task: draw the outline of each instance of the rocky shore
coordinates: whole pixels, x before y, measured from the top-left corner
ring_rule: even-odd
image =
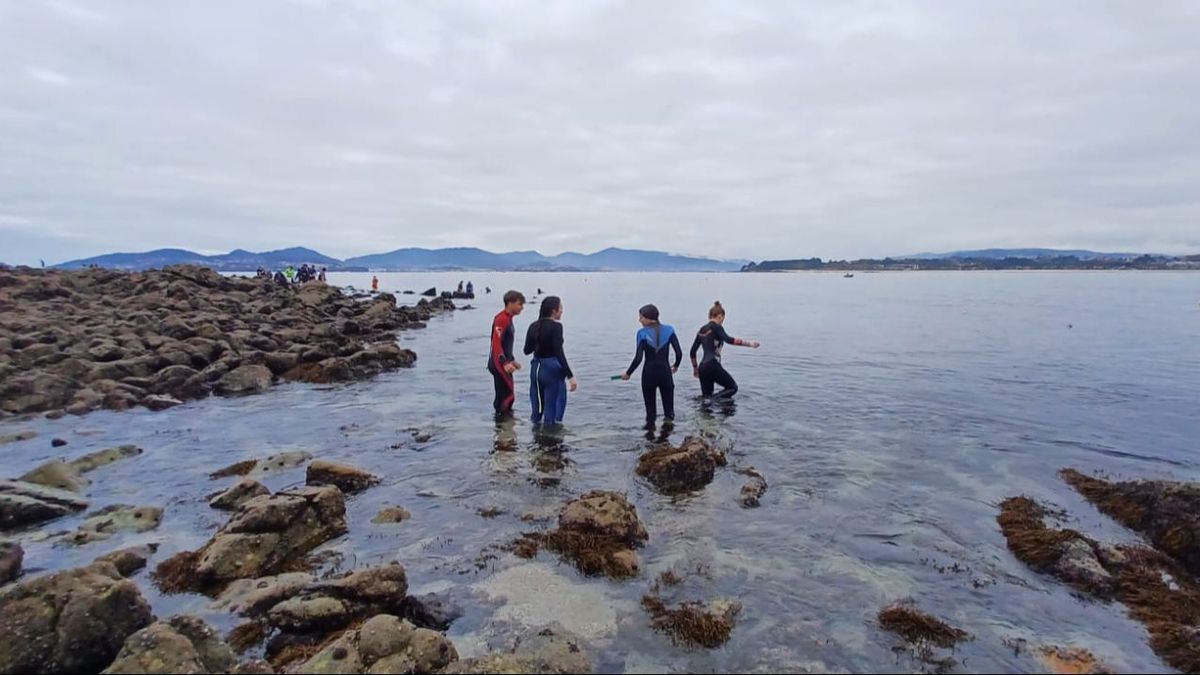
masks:
[[[33,413],[82,415],[99,408],[121,410],[136,406],[159,410],[211,394],[230,396],[258,393],[283,380],[323,383],[352,381],[414,364],[416,355],[395,345],[395,331],[419,327],[435,313],[456,308],[449,298],[423,299],[414,307],[397,306],[395,296],[382,293],[356,299],[320,282],[284,288],[267,280],[222,276],[205,267],[177,266],[147,272],[129,273],[98,269],[67,271],[0,269],[0,417]]]

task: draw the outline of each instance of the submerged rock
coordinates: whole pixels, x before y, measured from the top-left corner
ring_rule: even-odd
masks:
[[[159,565],[154,577],[165,592],[209,589],[236,579],[263,577],[282,571],[283,567],[323,543],[347,531],[344,498],[336,486],[298,488],[252,499],[244,504],[200,551],[181,553]]]
[[[175,616],[166,621],[159,621],[131,635],[125,642],[116,659],[103,673],[168,673],[197,674],[230,672],[238,661],[230,648],[222,642],[214,630],[205,621],[189,616]]]
[[[119,532],[144,532],[157,528],[161,522],[163,509],[149,506],[110,505],[89,516],[79,528],[65,539],[70,544],[81,545],[107,539]]]
[[[399,523],[410,519],[411,515],[407,510],[399,507],[385,507],[372,519],[372,523],[378,524],[391,523]]]
[[[542,673],[569,674],[592,673],[592,663],[576,637],[562,630],[553,628],[544,628],[516,640],[516,644],[508,651],[478,658],[467,659],[450,664],[443,672],[449,674],[492,673],[535,674]]]
[[[0,435],[0,446],[16,442],[35,439],[38,435],[37,432],[30,430],[26,430],[15,433]]]
[[[1061,675],[1106,674],[1115,672],[1087,650],[1076,647],[1064,648],[1066,647],[1044,646],[1037,651],[1038,657],[1042,664],[1049,672]]]
[[[158,544],[155,543],[120,549],[98,557],[95,562],[106,562],[112,564],[122,577],[128,577],[146,566],[150,557],[158,551]]]
[[[604,575],[618,579],[636,576],[640,568],[637,556],[633,549],[641,546],[649,537],[634,508],[623,495],[609,491],[593,491],[567,504],[560,513],[558,529],[541,533],[527,533],[511,545],[513,552],[520,557],[533,558],[541,547],[560,553],[586,575]]]
[[[764,476],[752,467],[738,471],[740,473],[749,477],[748,481],[741,489],[740,493],[742,505],[749,508],[759,507],[762,495],[766,493],[768,486],[767,482]]]
[[[122,445],[87,454],[68,463],[81,473],[88,473],[96,469],[123,459],[137,456],[143,453],[142,449],[135,445]]]
[[[40,523],[58,518],[86,509],[87,502],[79,498],[72,492],[21,481],[0,480],[0,531],[6,531]]]
[[[151,623],[151,610],[134,583],[123,578],[110,563],[96,563],[86,567],[71,569],[22,582],[0,593],[0,651],[0,672],[97,672],[109,665],[119,652],[127,637]]]
[[[726,465],[725,455],[718,451],[702,438],[688,436],[678,448],[665,443],[647,452],[640,457],[636,472],[640,476],[647,478],[658,490],[666,494],[677,494],[700,489],[710,483],[713,479],[716,467]]]
[[[1114,580],[1098,559],[1096,543],[1075,530],[1049,528],[1043,523],[1048,511],[1031,499],[1024,497],[1005,499],[1001,504],[998,520],[1010,551],[1017,557],[1036,571],[1055,576],[1079,589],[1106,598],[1111,597],[1114,591]]]
[[[1155,547],[1173,557],[1194,575],[1200,576],[1200,485],[1166,481],[1139,481],[1111,482],[1087,476],[1072,469],[1064,469],[1059,475],[1102,512],[1127,527],[1145,536]]]
[[[420,596],[408,596],[403,603],[402,617],[420,627],[441,631],[448,630],[452,623],[463,615],[464,611],[461,607],[442,595],[430,593]]]
[[[209,504],[211,508],[230,511],[236,510],[253,498],[270,494],[269,490],[256,480],[246,478],[210,499]]]
[[[328,485],[334,485],[347,494],[352,494],[363,491],[370,487],[379,483],[379,479],[371,473],[351,466],[320,460],[315,460],[307,467],[306,483],[311,486]]]
[[[0,542],[0,585],[6,584],[18,578],[21,572],[24,554],[22,547],[16,542]]]
[[[969,634],[917,609],[911,602],[898,602],[890,605],[881,610],[878,615],[878,622],[882,628],[899,636],[911,644],[926,644],[946,648],[950,648],[962,641],[970,639]]]
[[[312,459],[312,455],[304,451],[288,451],[271,455],[262,459],[253,459],[237,462],[210,474],[210,480],[234,476],[250,476],[261,477],[301,466]]]
[[[674,643],[709,648],[716,648],[727,642],[732,632],[736,619],[742,608],[741,604],[735,601],[721,600],[706,605],[699,602],[685,602],[674,608],[670,608],[656,594],[647,594],[642,601],[643,607],[652,615],[652,628],[669,636]]]
[[[137,456],[144,451],[133,445],[124,445],[91,453],[70,461],[59,459],[49,461],[24,474],[19,480],[40,485],[76,492],[82,492],[91,482],[82,475],[101,467],[127,457]]]

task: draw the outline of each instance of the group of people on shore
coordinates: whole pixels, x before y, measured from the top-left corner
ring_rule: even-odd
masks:
[[[538,319],[528,327],[523,352],[530,357],[530,399],[533,423],[549,425],[561,423],[565,415],[568,392],[575,392],[578,385],[563,349],[562,299],[552,295],[541,300]],[[682,361],[682,349],[674,328],[661,322],[658,308],[651,303],[639,308],[638,317],[641,327],[637,332],[635,354],[630,366],[612,379],[630,380],[638,367],[642,367],[642,391],[648,428],[653,427],[658,417],[657,404],[661,397],[664,419],[668,424],[674,420],[674,376]],[[738,392],[737,383],[721,364],[721,350],[725,344],[758,348],[760,342],[732,337],[723,329],[726,313],[719,300],[709,309],[707,322],[698,331],[689,350],[694,377],[700,380],[701,392],[706,399],[729,399]],[[511,414],[516,397],[513,374],[522,367],[513,352],[515,332],[514,319],[524,310],[525,296],[514,290],[503,294],[504,308],[493,319],[487,368],[493,377],[495,390],[494,409],[499,416]]]
[[[280,285],[302,284],[314,281],[326,282],[326,276],[327,268],[323,267],[319,269],[315,266],[311,266],[303,263],[299,269],[290,265],[273,273],[260,266],[256,273],[256,277],[262,279],[272,279]]]

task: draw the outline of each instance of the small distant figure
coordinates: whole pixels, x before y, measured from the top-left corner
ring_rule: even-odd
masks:
[[[262,279],[265,278],[270,278],[270,275],[263,267],[259,266],[256,272],[256,278]]]
[[[296,280],[297,274],[297,270],[293,266],[289,265],[284,269],[283,273],[288,283],[292,283]]]
[[[457,292],[459,293],[463,293],[464,291],[464,283],[461,279],[457,287]]]
[[[44,259],[40,259],[39,261],[42,268],[45,268],[46,265],[45,264]]]
[[[489,294],[493,291],[489,288],[491,287],[485,287],[485,294]]]
[[[279,271],[277,270],[274,275],[274,280],[276,284],[286,287],[289,283],[287,278],[283,271]]]
[[[537,293],[539,296],[543,294],[543,290],[540,287],[537,289]]]
[[[473,295],[474,291],[473,282],[468,281],[466,285],[466,293],[469,295]]]
[[[327,281],[326,274],[327,268],[322,267],[319,274],[318,278],[319,282],[324,283]]]
[[[379,287],[379,282],[377,276],[373,275],[372,282],[372,291],[373,291],[377,292]]]

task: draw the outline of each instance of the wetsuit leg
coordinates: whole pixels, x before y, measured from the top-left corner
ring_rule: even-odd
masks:
[[[714,398],[729,398],[733,396],[737,393],[738,389],[737,383],[728,372],[724,369],[722,364],[716,363],[712,373],[713,380],[722,386],[722,390],[716,393]]]
[[[565,383],[562,368],[558,359],[552,358],[538,359],[539,381],[542,408],[543,412],[542,421],[546,424],[556,424],[561,422],[565,405]]]
[[[660,382],[659,387],[663,402],[664,418],[669,421],[674,420],[675,415],[674,406],[674,384],[672,374],[668,370]]]
[[[543,392],[541,384],[541,363],[539,359],[532,359],[530,365],[530,388],[531,418],[534,424],[542,423],[545,410],[543,403]]]
[[[493,376],[495,388],[494,408],[497,413],[504,413],[511,412],[515,397],[514,383],[511,374],[505,373],[503,370],[489,367],[489,371]]]
[[[565,411],[567,406],[568,394],[568,388],[566,380],[560,377],[558,381],[558,397],[556,408],[556,423],[562,423],[565,416]]]
[[[703,397],[711,397],[713,393],[715,380],[712,375],[711,361],[703,364],[699,368],[699,377]]]
[[[642,390],[645,407],[647,424],[653,424],[657,417],[657,406],[656,393],[658,381],[655,377],[644,368],[642,380]]]

